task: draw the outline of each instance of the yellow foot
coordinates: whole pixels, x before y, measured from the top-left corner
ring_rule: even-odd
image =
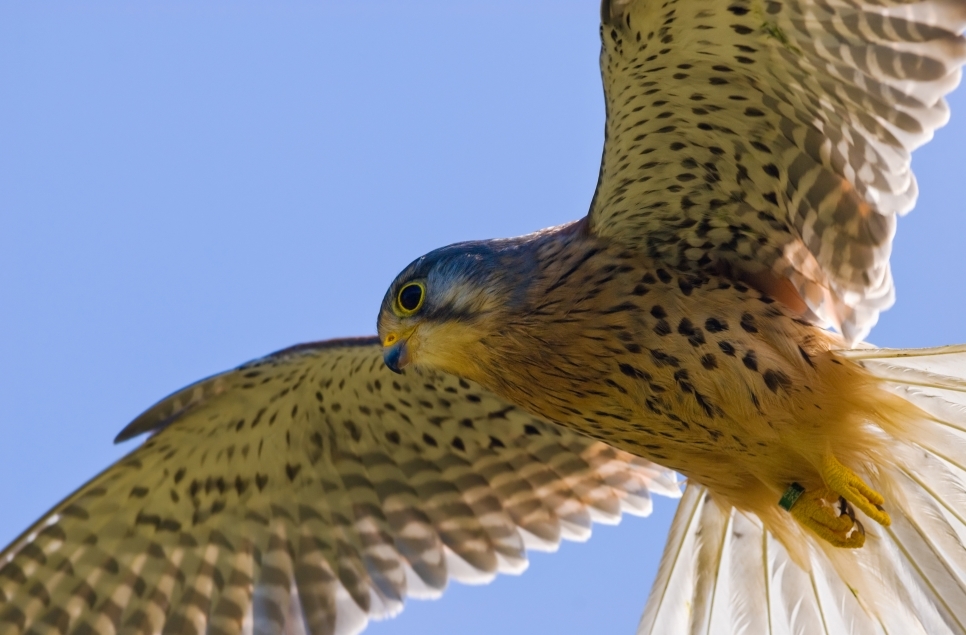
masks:
[[[888,526],[892,523],[889,514],[884,511],[882,507],[884,500],[883,496],[869,487],[853,472],[829,454],[826,457],[822,467],[823,478],[827,486],[832,490],[854,505],[873,520],[884,526]]]
[[[790,506],[789,512],[803,525],[811,529],[822,538],[837,547],[848,548],[858,548],[863,546],[865,541],[865,532],[861,523],[854,518],[854,513],[844,498],[831,489],[821,489],[802,493]]]

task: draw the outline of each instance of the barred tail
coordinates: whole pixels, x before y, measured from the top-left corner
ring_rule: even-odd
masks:
[[[873,374],[889,392],[902,398],[911,417],[899,423],[877,422],[893,461],[866,477],[885,496],[892,523],[888,528],[866,522],[867,540],[861,549],[839,549],[807,534],[807,546],[793,554],[755,517],[721,505],[701,485],[689,485],[681,502],[661,564],[638,630],[641,635],[668,633],[787,633],[809,635],[815,633],[966,634],[966,367],[966,345],[916,350],[862,349],[837,352]]]

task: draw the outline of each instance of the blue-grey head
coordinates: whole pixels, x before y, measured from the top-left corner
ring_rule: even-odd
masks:
[[[525,301],[527,282],[535,266],[532,235],[519,238],[459,243],[433,251],[415,260],[400,273],[390,286],[383,300],[378,320],[378,334],[385,348],[384,359],[390,369],[397,372],[410,365],[437,369],[471,378],[476,376],[486,352],[486,339],[496,331],[507,317]]]

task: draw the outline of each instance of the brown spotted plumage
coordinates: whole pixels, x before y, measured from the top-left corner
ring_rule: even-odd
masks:
[[[0,633],[42,632],[239,633],[348,633],[360,631],[369,619],[395,615],[407,596],[432,597],[441,593],[449,579],[480,582],[500,572],[520,572],[526,565],[525,547],[551,549],[563,538],[586,540],[592,520],[615,522],[623,511],[644,515],[650,511],[649,489],[675,495],[674,474],[626,453],[538,420],[469,381],[438,373],[394,375],[384,367],[379,342],[365,338],[296,346],[195,384],[157,403],[119,435],[121,439],[145,432],[156,433],[137,450],[62,502],[0,555]]]
[[[562,538],[586,538],[592,520],[616,520],[622,511],[648,513],[650,491],[676,495],[673,470],[689,480],[639,632],[646,633],[966,633],[966,348],[890,352],[857,344],[892,300],[889,252],[897,215],[911,209],[917,192],[908,157],[948,116],[943,96],[958,82],[966,53],[966,4],[961,0],[605,0],[602,5],[602,67],[608,115],[599,183],[587,218],[520,238],[463,243],[439,249],[411,263],[390,286],[379,314],[379,340],[346,340],[295,347],[195,384],[164,400],[133,422],[118,438],[153,433],[143,446],[74,493],[0,555],[0,633],[349,633],[399,611],[406,596],[434,596],[450,578],[474,582],[523,568],[526,547],[552,547]]]
[[[958,0],[911,2],[903,0],[759,0],[705,0],[653,1],[604,0],[602,11],[602,67],[608,115],[600,181],[589,216],[593,230],[684,269],[726,268],[746,279],[789,287],[822,322],[839,327],[850,342],[861,340],[895,298],[888,261],[897,216],[912,209],[918,189],[910,167],[910,152],[927,141],[949,117],[943,96],[958,83],[966,49],[961,33],[966,19],[966,5]]]

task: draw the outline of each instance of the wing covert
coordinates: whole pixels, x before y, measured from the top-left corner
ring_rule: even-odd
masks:
[[[787,280],[820,322],[837,326],[850,341],[861,339],[895,298],[888,260],[897,217],[913,208],[917,193],[909,155],[949,119],[944,96],[958,84],[966,53],[966,5],[956,0],[781,0],[702,0],[662,3],[639,0],[609,0],[602,3],[602,70],[608,116],[600,177],[590,213],[591,231],[627,242],[677,267],[723,267],[745,277]]]
[[[449,578],[472,583],[486,582],[499,572],[520,572],[526,567],[525,547],[553,549],[561,538],[586,539],[592,520],[616,522],[622,511],[646,515],[650,510],[649,491],[676,494],[673,473],[527,415],[471,383],[446,375],[393,375],[384,366],[376,339],[334,341],[293,347],[199,382],[159,402],[131,424],[118,438],[154,431],[145,443],[71,495],[0,554],[0,633],[26,633],[52,627],[61,632],[353,633],[362,630],[370,618],[390,617],[400,611],[406,596],[432,597],[441,593]]]

